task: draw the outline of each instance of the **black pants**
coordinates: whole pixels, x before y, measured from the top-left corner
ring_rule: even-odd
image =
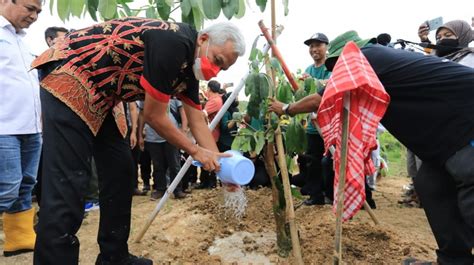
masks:
[[[308,144],[306,154],[309,159],[307,162],[306,178],[305,185],[310,196],[317,199],[324,200],[323,189],[322,162],[324,151],[324,144],[323,140],[319,134],[307,134]]]
[[[471,265],[474,264],[474,258],[471,252],[474,244],[474,147],[470,146],[466,146],[449,159],[444,167],[440,166],[424,161],[423,162],[415,178],[415,188],[425,211],[428,220],[438,245],[437,255],[439,264],[467,264]]]
[[[152,169],[151,164],[152,166],[151,158],[149,152],[145,147],[144,151],[140,151],[139,159],[140,169],[140,174],[143,181],[144,185],[150,185],[150,181],[152,174]]]
[[[145,148],[149,151],[153,164],[154,169],[153,174],[154,190],[165,191],[167,187],[167,182],[166,173],[169,169],[169,175],[171,183],[176,176],[180,168],[179,156],[179,152],[177,148],[171,144],[167,142],[159,143],[145,142]],[[182,186],[180,183],[176,188],[174,192],[182,191]]]
[[[93,135],[87,125],[67,106],[45,90],[41,88],[41,95],[43,118],[43,176],[41,210],[38,227],[34,256],[34,264],[55,265],[78,264],[79,252],[79,239],[75,236],[81,225],[84,214],[84,196],[88,186],[91,173],[91,157],[94,156],[98,170],[99,184],[100,219],[98,235],[101,256],[106,260],[114,261],[122,259],[128,255],[128,240],[130,229],[132,186],[132,174],[133,164],[129,145],[119,132],[112,114],[108,115],[97,135]]]

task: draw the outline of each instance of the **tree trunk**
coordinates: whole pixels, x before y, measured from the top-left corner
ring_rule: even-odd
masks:
[[[282,183],[278,175],[276,166],[274,158],[274,143],[268,143],[267,141],[265,152],[265,167],[267,172],[270,177],[271,182],[272,186],[272,198],[273,210],[275,219],[276,227],[277,240],[278,250],[278,254],[283,257],[287,257],[292,250],[292,246],[289,227],[288,223],[286,219],[286,205]]]

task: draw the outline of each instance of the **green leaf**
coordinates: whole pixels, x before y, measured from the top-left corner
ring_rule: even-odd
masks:
[[[292,90],[288,82],[280,82],[277,93],[277,100],[286,104],[290,103],[292,100],[293,96],[292,94]]]
[[[167,21],[169,18],[171,10],[171,6],[169,5],[168,4],[166,0],[157,0],[156,4],[158,12],[159,15],[162,20]]]
[[[188,16],[190,14],[191,10],[191,5],[190,0],[183,0],[181,3],[181,8],[182,16]]]
[[[242,18],[245,15],[246,7],[244,0],[239,0],[239,6],[234,17],[238,19]]]
[[[127,15],[123,10],[119,10],[119,16],[122,17],[127,17]]]
[[[188,15],[184,15],[184,13],[181,14],[181,18],[182,22],[189,24],[195,28],[196,30],[194,23],[194,21],[193,12],[188,12],[190,13]],[[191,7],[190,10],[191,11]]]
[[[304,199],[298,188],[294,187],[291,187],[291,193],[293,197],[299,199],[299,200],[303,200]]]
[[[258,131],[254,134],[254,138],[256,143],[255,150],[256,154],[260,154],[264,146],[265,142],[265,136],[263,131]]]
[[[98,7],[99,0],[88,0],[87,3],[87,9],[90,15],[94,21],[97,21],[97,15],[96,15]]]
[[[271,57],[270,60],[271,67],[276,71],[280,73],[282,72],[282,69],[280,63],[276,57]]]
[[[263,12],[264,12],[266,7],[267,1],[268,0],[256,0],[257,7],[258,5],[262,13]]]
[[[295,93],[295,101],[298,101],[303,98],[307,96],[307,91],[306,93],[305,89],[299,88]]]
[[[50,0],[49,7],[50,13],[53,14],[54,2],[54,0]]]
[[[122,6],[127,16],[132,16],[132,13],[129,7],[126,3],[122,3]]]
[[[72,15],[78,17],[80,17],[85,5],[85,4],[84,0],[76,0],[74,1],[70,1],[70,10]]]
[[[113,18],[116,13],[117,5],[117,4],[116,0],[99,0],[98,10],[101,15],[104,19],[108,19]]]
[[[198,4],[198,7],[192,7],[193,19],[194,23],[193,23],[197,30],[199,31],[202,27],[204,20],[203,14],[201,11]]]
[[[154,7],[152,6],[151,6],[147,8],[145,13],[147,18],[156,18],[156,12]]]
[[[57,11],[59,16],[62,21],[64,21],[69,17],[70,13],[70,1],[68,0],[58,0],[57,5]]]
[[[239,136],[235,136],[231,146],[232,151],[233,150],[240,150],[241,143],[241,139],[244,137]]]
[[[284,16],[287,16],[289,14],[289,10],[288,6],[289,4],[289,0],[283,0],[284,10]]]
[[[268,97],[269,89],[269,79],[267,75],[262,73],[260,73],[259,76],[259,87],[260,99],[265,99]]]
[[[253,93],[254,93],[256,85],[257,85],[258,78],[258,74],[256,73],[250,73],[247,78],[245,84],[245,95],[248,96]]]
[[[203,8],[205,16],[209,19],[216,19],[219,17],[221,10],[221,0],[202,0]]]
[[[239,8],[239,0],[226,0],[228,1],[223,0],[222,3],[222,10],[227,19],[229,19],[229,20],[238,12]]]

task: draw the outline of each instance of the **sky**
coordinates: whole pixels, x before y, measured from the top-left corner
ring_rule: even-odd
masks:
[[[303,70],[313,62],[309,54],[308,47],[302,43],[316,32],[321,32],[327,35],[330,40],[349,30],[356,30],[362,39],[374,37],[381,33],[389,33],[392,37],[392,41],[402,39],[418,42],[417,27],[424,21],[442,16],[444,22],[461,18],[471,24],[471,20],[474,16],[474,0],[454,0],[441,5],[441,1],[426,1],[404,0],[391,1],[369,0],[328,0],[324,1],[316,0],[289,0],[289,14],[284,17],[282,0],[276,0],[276,24],[285,26],[283,32],[277,41],[277,45],[287,65],[294,74],[299,69]],[[226,71],[221,71],[216,79],[223,83],[233,82],[236,86],[248,71],[248,59],[253,41],[261,32],[257,23],[262,19],[267,27],[271,26],[270,4],[269,0],[265,12],[261,13],[254,0],[246,0],[250,3],[243,18],[230,20],[241,29],[245,37],[247,45],[246,54],[238,59],[236,63]],[[61,26],[71,29],[80,29],[96,23],[90,17],[80,18],[73,18],[63,24],[54,10],[52,16],[49,9],[49,1],[47,0],[38,19],[27,31],[26,41],[34,54],[39,54],[47,48],[44,38],[44,30],[51,26]],[[208,26],[227,19],[222,15],[217,20],[206,21],[204,25]],[[265,41],[261,36],[258,47],[262,48]],[[430,35],[430,39],[435,40],[433,31]],[[175,17],[181,16],[171,15]]]

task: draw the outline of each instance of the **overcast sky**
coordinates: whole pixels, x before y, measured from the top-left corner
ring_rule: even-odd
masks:
[[[349,30],[356,30],[362,38],[374,37],[383,32],[389,33],[394,41],[399,38],[418,42],[417,28],[423,21],[442,16],[445,22],[461,18],[471,24],[471,19],[474,15],[474,0],[430,1],[403,0],[393,1],[367,0],[289,0],[289,16],[283,16],[282,0],[277,0],[277,24],[282,24],[285,28],[278,41],[278,46],[287,64],[292,72],[305,68],[312,63],[307,46],[302,43],[316,32],[321,32],[326,34],[330,40],[342,33]],[[222,82],[233,82],[237,85],[242,77],[248,70],[248,57],[253,40],[260,32],[257,22],[263,19],[268,28],[271,24],[270,11],[269,5],[263,15],[255,4],[255,0],[247,0],[251,5],[246,11],[244,18],[231,20],[239,26],[245,35],[247,46],[246,55],[238,60],[236,64],[227,71],[219,73],[217,79]],[[47,48],[44,38],[44,30],[51,26],[63,26],[69,29],[79,29],[96,23],[88,17],[82,19],[74,18],[64,24],[54,11],[52,16],[49,10],[49,1],[46,1],[38,20],[27,31],[26,41],[30,46],[34,54],[38,54]],[[211,25],[215,21],[206,21],[204,25]],[[434,40],[434,33],[430,33],[430,39]],[[222,14],[218,21],[226,19]],[[263,47],[264,37],[259,41]],[[175,17],[181,16],[171,15]]]

